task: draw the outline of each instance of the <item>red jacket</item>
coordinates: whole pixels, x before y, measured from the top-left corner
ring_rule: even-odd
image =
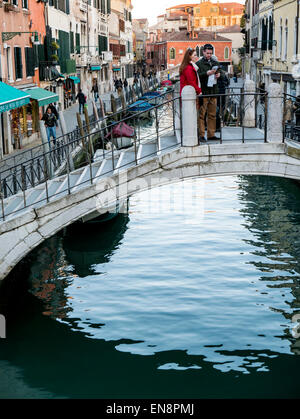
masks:
[[[185,86],[189,85],[194,87],[197,95],[201,94],[202,92],[201,88],[198,85],[198,79],[196,71],[192,64],[188,64],[184,70],[183,71],[180,77],[180,95],[182,91],[182,90]]]

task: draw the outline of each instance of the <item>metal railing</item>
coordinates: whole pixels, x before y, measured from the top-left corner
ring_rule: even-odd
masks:
[[[106,147],[107,142],[112,143],[112,133],[110,138],[106,140],[108,133],[112,132],[112,128],[115,126],[115,122],[102,127],[93,133],[89,133],[68,142],[64,143],[57,141],[54,148],[45,153],[36,160],[34,168],[32,159],[26,162],[26,166],[31,168],[30,173],[25,169],[25,165],[18,166],[18,173],[11,173],[10,178],[0,179],[0,209],[1,219],[5,220],[7,216],[22,211],[33,204],[28,204],[26,191],[37,185],[32,178],[43,179],[39,192],[44,195],[42,200],[33,202],[35,206],[42,202],[48,202],[65,193],[71,194],[73,189],[86,184],[93,184],[95,180],[100,177],[107,176],[115,171],[117,162],[120,152],[112,146],[110,151]],[[137,166],[138,162],[138,146],[150,138],[156,144],[156,148],[155,152],[143,156],[143,159],[156,155],[158,151],[162,151],[175,146],[161,148],[159,140],[161,135],[172,132],[176,137],[175,126],[175,122],[176,118],[180,120],[179,124],[180,128],[180,136],[181,142],[177,144],[182,146],[182,115],[179,97],[174,97],[174,92],[167,93],[173,97],[167,99],[161,104],[153,105],[150,111],[152,113],[152,130],[147,130],[145,134],[141,128],[145,113],[149,111],[138,112],[127,116],[119,121],[134,126],[135,132],[131,149],[134,153],[134,161]],[[64,157],[66,161],[66,175],[67,180],[65,188],[56,193],[50,193],[49,188],[50,185],[51,169],[54,154],[59,155]],[[77,145],[80,140],[83,152],[83,158],[78,168],[89,167],[90,178],[73,186],[70,178],[71,174],[76,174],[76,170],[72,171],[69,157],[71,152]],[[112,159],[112,169],[97,176],[93,172],[93,137],[96,133],[102,140],[101,152],[104,159]],[[17,209],[7,212],[8,207],[4,201],[8,191],[14,196],[18,190],[21,203]],[[121,170],[134,162],[130,162],[117,167]]]
[[[295,141],[300,142],[300,104],[299,97],[297,101],[297,97],[289,94],[284,93],[283,116],[284,114],[283,121],[283,138]],[[299,114],[298,119],[296,112],[298,110]]]
[[[106,127],[111,119],[118,121],[122,120],[123,115],[128,112],[129,107],[119,110],[112,115],[104,116],[97,120],[94,115],[89,117],[89,122],[82,122],[82,127],[77,127],[76,129],[49,142],[49,151],[45,150],[45,146],[41,145],[32,148],[18,154],[18,159],[23,162],[18,163],[15,156],[6,159],[2,162],[8,167],[0,172],[0,180],[2,191],[4,198],[17,193],[22,189],[24,182],[31,187],[36,186],[49,178],[49,173],[41,169],[44,165],[45,153],[48,155],[48,159],[51,163],[51,173],[54,174],[61,166],[66,164],[67,159],[78,147],[82,147],[82,137],[90,133],[98,137],[101,143],[101,137],[99,133],[99,125],[103,126],[106,131],[110,127]],[[170,92],[164,92],[154,100],[161,101]],[[146,102],[152,102],[153,98],[143,99]]]
[[[200,95],[200,103],[205,98],[217,98],[216,124],[217,132],[219,132],[219,143],[222,144],[224,140],[224,128],[228,128],[227,132],[234,136],[234,140],[239,140],[243,143],[248,140],[259,140],[267,142],[267,94],[260,92],[245,92],[243,88],[228,88],[224,94],[204,95]],[[230,128],[239,128],[235,130],[230,130]],[[256,131],[252,129],[256,127]]]

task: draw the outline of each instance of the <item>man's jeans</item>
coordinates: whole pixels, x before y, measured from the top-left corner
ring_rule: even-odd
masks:
[[[49,144],[50,146],[51,139],[51,135],[53,138],[53,142],[55,146],[56,140],[56,128],[55,126],[53,127],[46,127],[47,135]]]
[[[84,105],[83,103],[79,103],[79,112],[80,114],[83,113]]]

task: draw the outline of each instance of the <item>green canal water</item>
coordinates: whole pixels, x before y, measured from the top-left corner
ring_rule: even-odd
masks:
[[[240,177],[193,179],[138,194],[129,200],[129,212],[97,227],[70,228],[46,241],[28,256],[18,269],[14,271],[0,289],[0,312],[5,313],[7,321],[7,339],[0,339],[0,398],[273,398],[294,398],[300,396],[299,376],[300,370],[300,331],[297,327],[300,314],[300,187],[291,181],[272,177]]]

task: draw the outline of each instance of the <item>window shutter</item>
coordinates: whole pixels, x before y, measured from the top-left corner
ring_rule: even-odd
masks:
[[[70,35],[70,53],[74,53],[74,34],[71,30]]]
[[[78,33],[76,33],[76,53],[79,54],[80,54],[80,34]]]
[[[14,48],[15,62],[15,71],[16,79],[22,79],[23,75],[22,62],[22,56],[21,49],[20,47],[16,47]]]

